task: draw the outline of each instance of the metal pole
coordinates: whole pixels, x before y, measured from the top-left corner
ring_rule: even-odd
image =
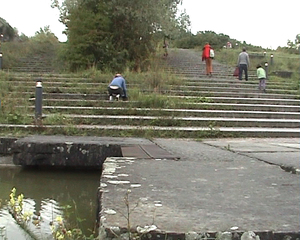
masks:
[[[2,52],[0,50],[0,70],[2,70]]]
[[[1,51],[2,44],[3,34],[1,34],[0,37],[0,70],[2,70],[2,49]]]
[[[268,79],[268,62],[265,62],[265,67],[266,75],[266,79]]]
[[[273,64],[273,59],[274,55],[272,53],[270,56],[270,61],[271,67]]]
[[[36,90],[35,107],[35,116],[37,124],[40,124],[42,119],[42,88],[42,80],[40,79],[39,78],[36,82]]]

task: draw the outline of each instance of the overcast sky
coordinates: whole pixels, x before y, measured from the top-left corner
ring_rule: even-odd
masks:
[[[254,0],[250,1],[230,0],[212,0],[208,1],[198,0],[183,0],[183,5],[180,9],[185,9],[190,18],[192,24],[191,29],[194,34],[198,31],[204,31],[209,30],[218,33],[222,33],[240,41],[245,41],[250,44],[276,49],[279,46],[286,46],[289,39],[294,41],[297,34],[300,34],[299,20],[300,10],[300,0],[287,0],[283,1],[279,0]],[[23,33],[28,36],[33,36],[39,29],[49,25],[52,32],[58,37],[60,41],[66,41],[66,37],[62,33],[64,26],[58,20],[59,15],[58,10],[51,8],[51,0],[2,0],[0,4],[0,17],[4,18],[11,26],[17,28],[19,33]]]
[[[279,46],[287,46],[287,41],[292,39],[293,43],[297,34],[300,34],[299,18],[300,14],[300,0],[253,0],[249,1],[233,0],[211,0],[207,1],[197,0],[183,0],[183,6],[190,17],[192,28],[192,32],[211,30],[217,33],[222,33],[228,35],[232,38],[241,41],[245,41],[250,44],[260,46],[267,48],[267,47],[275,49]]]

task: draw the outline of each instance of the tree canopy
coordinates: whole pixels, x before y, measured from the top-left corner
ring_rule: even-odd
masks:
[[[9,41],[13,40],[16,34],[14,29],[10,26],[10,24],[6,22],[3,18],[0,17],[0,35],[1,33],[4,37],[3,41]]]
[[[181,0],[149,0],[145,1],[137,0],[65,0],[60,6],[58,0],[53,0],[52,6],[58,8],[60,12],[60,21],[65,24],[68,38],[65,51],[66,58],[70,64],[71,69],[85,68],[95,66],[100,69],[113,69],[121,71],[127,66],[138,71],[151,53],[155,52],[157,40],[162,40],[164,36],[176,35],[181,31],[185,31],[189,24],[189,20],[187,15],[182,15],[177,18],[177,5],[181,3]]]

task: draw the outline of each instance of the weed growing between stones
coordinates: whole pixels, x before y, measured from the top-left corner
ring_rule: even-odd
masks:
[[[132,205],[131,199],[129,198],[131,191],[132,190],[128,189],[125,194],[124,197],[124,202],[126,210],[126,212],[118,211],[126,220],[127,225],[126,229],[122,229],[119,227],[110,227],[107,233],[107,231],[104,226],[100,226],[99,233],[100,238],[103,239],[118,238],[116,239],[138,240],[145,239],[149,238],[146,235],[151,232],[156,230],[157,228],[158,227],[154,225],[154,215],[152,225],[141,227],[143,226],[134,226],[133,228],[131,220],[133,211],[138,207],[139,201],[139,200],[135,203],[133,207],[129,206]],[[116,212],[114,210],[110,209],[106,211],[110,213],[111,214],[115,214]]]

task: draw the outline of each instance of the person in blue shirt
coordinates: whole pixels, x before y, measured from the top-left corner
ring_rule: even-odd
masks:
[[[120,95],[124,101],[125,100],[127,99],[127,93],[126,82],[124,78],[123,78],[121,74],[116,74],[111,82],[108,86],[109,100],[112,101],[113,99],[113,95],[115,95],[118,101]]]

